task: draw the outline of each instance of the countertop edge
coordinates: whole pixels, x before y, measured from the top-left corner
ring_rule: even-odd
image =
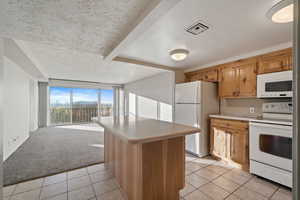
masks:
[[[151,136],[143,138],[144,139],[136,139],[128,137],[126,137],[119,133],[114,130],[112,130],[108,127],[102,123],[98,120],[93,120],[94,122],[99,124],[99,125],[103,126],[103,128],[108,130],[111,134],[113,134],[117,136],[124,141],[134,144],[140,144],[153,142],[163,140],[170,139],[178,137],[180,137],[195,133],[200,132],[201,132],[201,129],[197,128],[194,128],[188,131],[175,132],[171,135],[155,136],[151,137]]]

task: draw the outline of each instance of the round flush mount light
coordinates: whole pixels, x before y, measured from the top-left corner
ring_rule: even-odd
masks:
[[[176,50],[172,50],[170,53],[171,58],[176,61],[181,61],[185,59],[186,59],[187,55],[188,57],[189,51],[185,49],[174,49]]]
[[[294,9],[293,0],[282,0],[271,8],[267,13],[267,17],[273,21],[275,23],[288,23],[293,21],[293,11]]]

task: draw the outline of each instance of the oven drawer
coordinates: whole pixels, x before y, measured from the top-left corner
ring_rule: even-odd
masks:
[[[273,181],[291,188],[292,186],[292,172],[287,171],[279,169],[278,168],[267,165],[251,160],[250,161],[250,172],[251,174],[255,174],[257,175]]]

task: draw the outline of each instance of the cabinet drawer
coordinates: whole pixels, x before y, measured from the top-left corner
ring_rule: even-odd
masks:
[[[211,124],[212,126],[223,127],[229,129],[248,130],[248,122],[235,120],[231,120],[219,119],[214,118],[211,120]]]

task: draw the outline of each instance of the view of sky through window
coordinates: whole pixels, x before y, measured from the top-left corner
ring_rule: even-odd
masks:
[[[70,104],[70,96],[72,89],[73,91],[73,102],[88,102],[86,103],[93,102],[97,102],[98,98],[98,90],[96,89],[92,89],[74,88],[54,87],[50,87],[50,104],[53,105],[57,105],[62,104],[66,105]],[[113,102],[113,90],[108,89],[105,89],[101,90],[101,103],[104,104],[112,104]]]

